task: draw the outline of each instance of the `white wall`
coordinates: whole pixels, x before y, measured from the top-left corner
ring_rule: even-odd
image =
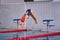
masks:
[[[36,2],[36,3],[26,3],[27,4],[27,8],[30,8],[33,9],[39,21],[39,23],[36,25],[34,24],[34,22],[32,22],[32,20],[30,19],[31,21],[29,21],[30,22],[30,24],[27,23],[28,26],[31,25],[30,28],[32,28],[32,29],[35,28],[35,29],[46,29],[46,25],[43,24],[43,22],[42,22],[44,19],[53,19],[54,21],[50,23],[51,24],[55,25],[54,27],[49,28],[50,30],[54,30],[57,31],[58,30],[59,31],[60,28],[59,26],[60,26],[60,22],[59,22],[60,18],[59,18],[60,17],[59,14],[60,14],[60,11],[59,10],[60,10],[60,2]],[[32,22],[32,23],[31,22]]]
[[[60,0],[53,0],[56,1],[60,1]]]
[[[55,21],[56,29],[60,30],[60,2],[55,2],[54,5],[54,13]]]
[[[1,2],[1,0],[0,0],[0,4]]]
[[[13,19],[17,18],[21,18],[21,17],[23,14],[25,10],[24,7],[25,9],[24,5],[18,4],[1,4],[0,7],[0,18],[1,26],[3,27],[12,28],[16,28],[16,23],[14,23]]]
[[[1,0],[1,4],[10,3],[21,3],[25,1],[23,0]]]
[[[30,26],[31,28],[45,29],[46,27],[45,25],[43,25],[43,21],[44,19],[54,19],[54,9],[53,9],[53,3],[52,2],[34,2],[34,3],[26,3],[27,4],[27,10],[29,8],[33,9],[39,21],[39,23],[36,26],[32,20],[32,19],[30,19],[31,21],[29,21],[30,23],[26,25],[29,25],[30,24],[31,26]],[[31,22],[32,22],[32,23]],[[53,24],[53,23],[52,24]]]
[[[2,4],[0,5],[0,22],[2,23],[0,25],[2,27],[16,28],[16,23],[13,22],[13,20],[14,18],[21,18],[21,16],[23,15],[26,9],[30,8],[33,9],[34,12],[35,12],[35,14],[37,17],[39,21],[38,24],[35,24],[33,20],[31,17],[28,19],[28,21],[27,21],[27,27],[28,29],[46,29],[46,25],[43,24],[43,21],[44,19],[53,19],[55,21],[51,22],[51,24],[54,24],[55,25],[55,27],[52,27],[48,29],[60,29],[59,25],[60,26],[60,22],[59,22],[60,21],[60,18],[59,18],[60,16],[59,16],[60,11],[59,11],[60,9],[59,8],[60,7],[60,2],[59,3],[57,2],[57,3],[53,3],[53,2],[33,2],[33,3],[30,2],[30,3],[26,3],[26,5],[23,4]],[[25,9],[25,8],[27,8]]]

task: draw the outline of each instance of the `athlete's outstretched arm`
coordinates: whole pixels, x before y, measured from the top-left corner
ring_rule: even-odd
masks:
[[[31,16],[34,20],[37,25],[38,21],[38,20],[35,15],[33,11],[31,9]]]

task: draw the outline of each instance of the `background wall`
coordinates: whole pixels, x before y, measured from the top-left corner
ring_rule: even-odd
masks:
[[[30,8],[34,10],[35,14],[36,14],[39,21],[40,22],[36,25],[35,26],[32,22],[30,25],[32,25],[31,28],[40,29],[46,29],[46,25],[43,24],[43,20],[46,19],[53,19],[54,21],[49,24],[52,24],[56,26],[49,28],[49,30],[53,30],[57,31],[58,30],[59,32],[60,26],[59,28],[60,24],[60,21],[59,23],[60,17],[59,19],[60,10],[59,12],[60,8],[59,10],[60,5],[59,7],[60,2],[36,2],[34,3],[25,3],[27,4],[27,8]],[[29,20],[29,22],[30,22],[30,21]],[[28,23],[28,25],[29,25],[29,24]]]
[[[59,18],[60,16],[59,16],[60,11],[59,11],[60,9],[59,9],[60,8],[60,2],[29,2],[29,3],[28,2],[26,3],[24,5],[23,0],[22,3],[17,2],[16,3],[15,2],[14,3],[11,1],[11,2],[7,2],[5,3],[5,1],[1,1],[1,4],[0,4],[0,28],[4,28],[5,27],[5,28],[13,28],[14,29],[18,28],[16,27],[17,26],[16,23],[13,22],[13,19],[15,19],[15,18],[21,18],[21,16],[23,15],[26,9],[31,8],[34,11],[36,16],[37,16],[38,20],[39,21],[38,24],[35,24],[33,20],[31,17],[29,17],[28,21],[27,21],[27,27],[28,29],[35,29],[36,30],[36,29],[42,29],[42,30],[46,30],[46,25],[43,24],[43,21],[44,19],[53,19],[54,21],[49,24],[52,24],[55,25],[55,27],[51,27],[51,28],[49,28],[49,30],[54,30],[57,31],[57,29],[60,29],[59,25],[60,26],[60,22],[59,21],[60,21],[60,18]],[[58,31],[59,31],[59,30]]]
[[[23,0],[1,0],[2,5],[3,4],[10,3],[21,3],[25,1]]]
[[[24,7],[24,5],[16,4],[1,4],[0,7],[0,17],[1,27],[7,28],[5,27],[10,28],[8,27],[13,28],[17,27],[16,26],[16,23],[12,20],[16,18],[21,18],[21,17],[23,14],[25,10]]]
[[[36,25],[33,23],[29,24],[32,26],[30,27],[41,29],[43,28],[44,30],[46,27],[47,26],[43,24],[43,20],[46,19],[54,19],[54,15],[53,11],[54,13],[53,9],[54,11],[53,7],[53,3],[49,2],[36,2],[32,3],[26,3],[27,7],[28,8],[29,8],[33,9],[39,21],[37,25]],[[32,23],[32,20],[31,21]],[[30,22],[30,21],[29,20],[29,22]]]

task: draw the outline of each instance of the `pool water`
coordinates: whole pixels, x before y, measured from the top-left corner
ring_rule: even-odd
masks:
[[[25,32],[13,33],[8,33],[0,34],[0,40],[7,40],[9,38],[16,38],[18,34],[18,36],[19,38],[27,36],[35,35],[42,34],[46,34],[47,32],[34,31],[27,31],[29,32]],[[32,38],[28,40],[60,40],[60,35],[55,36],[46,37],[36,38]],[[49,33],[51,33],[50,31]]]

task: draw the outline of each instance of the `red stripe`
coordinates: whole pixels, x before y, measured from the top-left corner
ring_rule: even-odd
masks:
[[[38,38],[42,37],[53,36],[60,35],[60,32],[57,32],[48,34],[42,34],[33,36],[29,36],[25,37],[29,39],[30,38]]]
[[[55,32],[53,33],[47,34],[43,34],[31,36],[29,36],[21,38],[9,38],[9,40],[28,40],[32,38],[39,38],[43,37],[54,36],[60,35],[60,32]]]
[[[4,33],[8,33],[19,32],[27,32],[27,29],[23,29],[21,30],[8,30],[0,31],[0,34]]]

